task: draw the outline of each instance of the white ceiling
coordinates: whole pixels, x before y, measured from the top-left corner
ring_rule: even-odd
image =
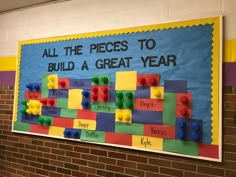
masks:
[[[5,13],[17,10],[31,7],[45,4],[57,2],[64,1],[62,0],[0,0],[0,14],[3,13]]]

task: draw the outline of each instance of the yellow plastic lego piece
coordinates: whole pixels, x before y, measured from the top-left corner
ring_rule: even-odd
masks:
[[[131,123],[132,121],[132,111],[128,109],[116,109],[115,120],[117,122]]]
[[[29,114],[37,115],[41,115],[42,109],[42,103],[41,105],[40,101],[36,100],[31,100],[27,103],[28,109],[25,111]]]

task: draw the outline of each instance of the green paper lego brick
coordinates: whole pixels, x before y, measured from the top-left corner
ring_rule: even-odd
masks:
[[[42,98],[48,98],[48,91],[49,93],[48,88],[48,78],[47,80],[48,74],[43,74],[42,79],[42,87],[41,91],[42,93]]]
[[[81,130],[81,134],[80,139],[83,140],[89,141],[98,142],[104,143],[105,141],[105,132],[101,131],[84,130],[83,130]]]
[[[19,131],[30,132],[30,124],[19,122],[14,122],[13,129],[14,130]]]
[[[91,105],[91,111],[96,112],[101,112],[110,113],[114,113],[116,112],[116,108],[115,103],[109,102],[92,102]]]
[[[177,153],[183,154],[187,155],[198,156],[198,143],[196,142],[186,141],[180,140],[164,139],[163,140],[163,151],[165,151]]]
[[[133,109],[134,105],[134,96],[135,92],[133,91],[117,91],[116,94],[116,108],[119,109]]]
[[[118,133],[128,134],[139,135],[143,135],[144,133],[144,125],[142,124],[133,123],[129,124],[128,123],[116,122],[115,125],[115,132]]]
[[[61,109],[61,117],[68,118],[77,118],[77,114],[78,110],[74,109]]]
[[[109,86],[110,84],[110,75],[108,74],[96,74],[92,76],[91,81],[91,85],[94,86]]]
[[[68,108],[68,99],[64,98],[59,98],[57,99],[56,100],[56,107],[64,108]]]
[[[164,125],[168,125],[175,126],[176,118],[176,94],[174,93],[166,93],[165,91],[164,98],[164,106],[163,119],[163,123]]]

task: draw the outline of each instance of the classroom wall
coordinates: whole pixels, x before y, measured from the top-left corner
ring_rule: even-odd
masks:
[[[146,177],[214,177],[219,176],[232,177],[236,176],[236,91],[236,86],[223,86],[223,163],[211,162],[167,155],[97,145],[80,142],[76,142],[33,136],[11,133],[11,123],[13,108],[14,86],[11,84],[2,84],[0,87],[0,176],[19,177],[17,176],[38,177],[42,176],[61,177],[73,176],[86,177],[94,177],[98,176],[115,177],[127,177],[131,176]],[[73,0],[70,1],[32,8],[0,15],[0,56],[7,56],[17,55],[17,40],[24,40],[57,36],[89,32],[160,23],[205,17],[223,15],[224,17],[224,41],[236,39],[236,0],[118,0]]]

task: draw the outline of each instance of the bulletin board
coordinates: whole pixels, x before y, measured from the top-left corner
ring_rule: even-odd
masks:
[[[23,41],[19,41],[13,120],[13,132],[79,141],[117,147],[162,153],[214,161],[221,161],[221,44],[221,17],[216,17],[201,19],[114,30],[41,39]]]

